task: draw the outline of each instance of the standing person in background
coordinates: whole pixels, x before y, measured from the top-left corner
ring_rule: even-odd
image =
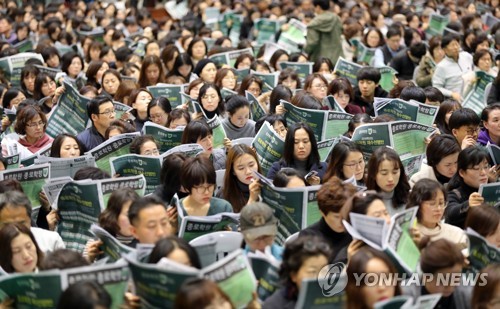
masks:
[[[308,24],[307,31],[307,38],[305,50],[309,55],[309,59],[314,62],[321,56],[328,58],[335,64],[340,56],[344,57],[341,42],[342,26],[340,18],[334,13],[330,11],[330,4],[329,0],[314,0],[313,3],[316,15],[316,17]]]

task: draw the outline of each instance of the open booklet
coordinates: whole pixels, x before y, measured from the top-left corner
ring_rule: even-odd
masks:
[[[42,164],[19,168],[5,170],[0,172],[0,180],[13,179],[19,181],[24,192],[29,199],[31,203],[32,207],[40,206],[39,194],[45,184],[45,182],[51,178],[50,169],[50,165],[46,163],[47,164]]]
[[[297,303],[295,308],[320,309],[344,309],[347,297],[344,289],[330,296],[329,293],[324,287],[330,287],[334,283],[333,289],[337,286],[345,286],[347,283],[347,278],[345,274],[341,274],[336,282],[332,282],[331,279],[324,278],[322,279],[306,279],[302,281],[298,297]]]
[[[350,223],[344,220],[343,223],[347,231],[354,239],[358,239],[363,241],[369,246],[386,253],[391,257],[400,272],[401,271],[410,274],[415,272],[417,268],[420,252],[413,240],[410,234],[410,229],[415,219],[418,207],[414,207],[395,214],[391,219],[390,225],[387,225],[385,219],[358,214],[350,213]]]
[[[112,192],[125,187],[134,189],[140,196],[144,196],[145,184],[145,180],[143,175],[132,177],[124,177],[101,180],[91,180],[71,181],[64,184],[59,193],[56,202],[53,206],[57,210],[61,219],[58,225],[57,230],[61,236],[67,248],[80,252],[83,252],[86,242],[94,236],[90,231],[91,225],[97,223],[99,216],[106,206]]]
[[[433,126],[439,107],[425,104],[412,100],[408,102],[398,98],[394,99],[385,98],[381,99],[376,97],[374,104],[374,111],[376,117],[380,115],[387,114],[391,116],[396,120],[412,121],[429,126]]]
[[[190,241],[200,236],[210,233],[220,231],[238,231],[239,227],[240,214],[225,212],[210,216],[193,216],[185,215],[179,200],[176,195],[175,195],[171,202],[171,205],[176,205],[172,207],[177,207],[177,211],[180,224],[178,231],[178,236],[188,241]]]
[[[344,112],[321,110],[315,110],[296,107],[292,104],[283,100],[280,100],[280,104],[284,107],[286,111],[284,115],[289,126],[297,122],[304,122],[310,125],[310,126],[313,131],[317,141],[338,137],[348,131],[348,125],[353,116],[353,115]]]
[[[500,148],[498,145],[492,144],[488,142],[486,148],[489,154],[494,165],[496,165],[500,164]]]
[[[67,158],[60,158],[41,156],[34,160],[36,164],[50,163],[50,178],[70,177],[74,177],[75,173],[80,169],[86,167],[96,167],[95,158],[89,155],[84,155],[79,157]]]
[[[288,237],[297,232],[316,222],[321,218],[321,214],[317,204],[317,193],[321,187],[320,185],[297,188],[279,188],[274,186],[271,180],[256,172],[256,176],[262,184],[261,191],[261,195],[262,201],[270,206],[274,212],[274,216],[279,220],[278,229],[278,233],[275,241],[280,245],[283,245]]]
[[[278,161],[281,159],[284,149],[284,141],[267,121],[265,121],[253,140],[252,145],[255,149],[259,163],[263,171],[266,175],[273,163]]]
[[[245,95],[250,104],[250,108],[251,116],[252,120],[257,121],[268,114],[266,112],[264,109],[260,104],[258,100],[251,92],[247,91],[245,91]]]
[[[186,279],[192,278],[203,277],[212,280],[217,283],[222,290],[229,296],[233,304],[237,308],[244,308],[252,299],[252,294],[256,288],[256,280],[249,264],[241,249],[238,249],[215,263],[200,270],[173,261],[163,257],[157,264],[148,264],[138,261],[132,254],[124,257],[128,261],[135,288],[135,294],[141,298],[142,308],[172,308],[175,300],[175,296],[179,288]]]
[[[469,271],[476,273],[480,272],[483,268],[491,264],[500,263],[500,250],[492,245],[483,237],[475,231],[470,228],[467,228],[466,233],[469,239],[469,256],[468,258],[470,262],[469,267]]]
[[[279,273],[281,262],[274,257],[270,251],[270,247],[269,246],[265,248],[265,252],[258,251],[254,252],[248,252],[247,257],[255,275],[256,279],[258,280],[257,295],[260,300],[263,301],[274,293],[281,285]]]
[[[100,240],[101,240],[103,244],[100,248],[109,259],[109,260],[113,262],[117,261],[121,259],[123,254],[124,255],[136,250],[123,244],[117,239],[104,229],[96,224],[92,224],[90,228],[91,233]]]
[[[430,294],[421,296],[414,300],[411,296],[404,295],[396,296],[390,299],[375,303],[374,308],[377,309],[390,309],[394,308],[409,309],[433,309],[439,301],[441,297],[441,294]]]
[[[184,84],[180,85],[172,84],[159,83],[154,86],[149,86],[146,88],[150,91],[154,98],[163,97],[167,98],[170,102],[172,108],[175,108],[187,102],[181,94],[187,88],[188,84]]]
[[[95,162],[97,167],[106,172],[111,174],[110,158],[114,157],[118,157],[130,153],[130,145],[136,136],[137,137],[139,135],[139,131],[134,133],[127,133],[114,136],[92,149],[85,154],[89,154],[95,158]]]
[[[486,203],[498,209],[500,208],[500,182],[494,182],[496,183],[492,183],[482,184],[480,185],[478,193],[484,198],[484,203]]]
[[[120,308],[124,301],[124,295],[127,289],[130,275],[126,262],[122,261],[112,264],[96,265],[59,270],[51,270],[34,273],[8,275],[6,276],[0,276],[0,304],[3,300],[10,299],[14,300],[13,308],[56,308],[61,293],[70,285],[83,280],[93,280],[98,282],[108,292],[112,299],[112,309],[116,309]]]

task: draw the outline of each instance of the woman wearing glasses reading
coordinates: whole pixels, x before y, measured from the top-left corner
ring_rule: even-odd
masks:
[[[10,143],[2,142],[2,154],[5,156],[11,156],[19,153],[21,160],[35,153],[44,147],[52,143],[53,139],[45,133],[47,123],[47,119],[45,115],[38,106],[27,106],[18,111],[16,124],[14,129],[20,136],[18,141],[14,143]]]
[[[346,180],[354,177],[357,185],[364,186],[365,182],[365,162],[361,148],[355,143],[348,141],[342,141],[335,145],[330,155],[330,160],[324,180],[327,180],[334,176],[336,176],[343,180]]]
[[[328,83],[325,77],[322,75],[318,73],[314,73],[310,75],[305,79],[304,88],[306,92],[310,94],[321,102],[327,96],[328,88]]]
[[[181,207],[184,215],[197,216],[209,216],[218,214],[224,212],[233,212],[231,205],[226,200],[214,197],[213,197],[216,181],[216,174],[212,163],[209,159],[202,156],[199,156],[194,158],[190,158],[185,161],[182,167],[181,176],[181,185],[189,194],[188,196],[180,200]]]
[[[426,236],[430,237],[432,241],[443,238],[456,244],[460,245],[462,250],[467,247],[467,238],[463,230],[455,226],[441,222],[447,205],[447,196],[444,187],[437,181],[429,179],[420,179],[414,186],[409,197],[409,201],[407,205],[407,209],[418,205],[417,218],[417,227],[422,235],[422,237]]]

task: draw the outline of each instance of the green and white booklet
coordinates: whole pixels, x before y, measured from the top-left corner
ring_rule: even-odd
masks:
[[[472,272],[479,273],[482,269],[491,264],[496,264],[500,263],[500,250],[490,243],[483,237],[471,228],[467,228],[466,233],[469,239],[469,254],[468,259],[470,262],[468,269]]]
[[[325,295],[326,291],[321,287],[331,285],[330,279],[319,279],[316,278],[312,279],[306,279],[302,281],[296,306],[295,308],[320,309],[341,309],[345,308],[347,297],[345,291],[340,291],[332,295]],[[346,274],[341,274],[335,285],[345,285],[347,280]]]
[[[462,101],[462,106],[465,107],[470,108],[475,111],[479,116],[482,111],[486,106],[485,93],[486,86],[494,81],[495,77],[483,71],[476,71],[476,81],[473,87],[465,97],[463,103]]]
[[[65,92],[59,97],[58,102],[54,107],[48,119],[46,133],[53,138],[62,133],[67,133],[75,136],[79,133],[85,130],[89,122],[89,118],[87,112],[87,105],[90,99],[79,94],[78,90],[68,83],[64,81]]]
[[[280,73],[281,72],[264,73],[251,70],[251,74],[259,78],[263,81],[264,85],[262,91],[263,93],[268,91],[272,91],[278,84],[278,81]]]
[[[258,160],[264,174],[268,175],[267,174],[273,163],[278,161],[281,159],[284,149],[284,141],[277,133],[270,124],[266,120],[263,124],[261,128],[257,133],[252,143],[253,148],[254,147],[257,154]]]
[[[340,77],[344,77],[348,79],[352,86],[359,84],[357,82],[357,72],[364,66],[347,60],[340,56],[336,63],[334,69],[336,76]]]
[[[43,64],[44,60],[41,54],[32,52],[23,52],[25,53],[20,53],[10,56],[4,57],[0,59],[0,70],[4,72],[4,77],[12,83],[12,87],[20,87],[21,83],[21,72],[24,67],[27,60],[32,59],[39,59]]]
[[[320,161],[323,162],[327,162],[330,156],[331,151],[332,151],[336,144],[337,144],[343,139],[340,137],[336,137],[338,138],[334,138],[318,142],[317,145],[318,150],[320,157]]]
[[[429,25],[426,31],[425,32],[431,37],[437,35],[443,35],[445,29],[449,22],[449,16],[445,16],[434,13],[430,15]]]
[[[145,195],[153,193],[160,184],[160,174],[162,166],[163,156],[149,156],[133,154],[127,154],[117,157],[110,158],[111,175],[130,176],[144,175],[146,182],[146,186]]]
[[[500,148],[498,145],[492,144],[488,142],[486,148],[489,154],[494,165],[496,165],[500,164]]]
[[[176,146],[181,145],[182,136],[184,129],[170,129],[152,122],[148,121],[143,125],[142,133],[145,134],[152,135],[157,143],[159,144],[159,150],[161,154],[171,149]]]
[[[370,217],[365,215],[350,213],[350,223],[343,219],[343,223],[348,233],[355,239],[361,240],[371,247],[387,253],[392,259],[400,272],[405,272],[409,274],[414,273],[417,268],[420,256],[420,252],[413,240],[410,234],[410,229],[415,219],[417,211],[417,206],[398,213],[392,216],[390,225],[387,225],[386,220],[382,218]]]
[[[490,205],[500,209],[500,182],[496,182],[494,183],[481,184],[478,193],[484,198],[484,202]]]
[[[274,257],[270,251],[270,247],[269,246],[265,248],[265,252],[258,251],[252,252],[247,252],[247,258],[251,266],[255,276],[258,281],[257,294],[258,298],[263,301],[270,296],[281,286],[281,282],[279,274],[279,270],[282,263]]]
[[[293,18],[288,21],[288,29],[282,32],[278,40],[277,44],[283,49],[291,53],[296,52],[300,52],[301,50],[300,46],[304,46],[306,43],[307,25],[303,23],[296,19]]]
[[[60,158],[41,156],[35,159],[35,164],[39,164],[50,163],[50,177],[52,178],[69,177],[73,178],[75,174],[79,169],[87,167],[96,167],[95,158],[89,155],[78,156],[80,157],[66,158]]]
[[[131,252],[135,251],[135,249],[130,247],[123,244],[117,239],[104,229],[97,224],[93,224],[90,228],[92,234],[97,238],[102,241],[103,245],[100,248],[109,259],[110,261],[114,262],[120,260],[122,256]]]
[[[180,287],[185,280],[191,278],[206,278],[216,282],[230,299],[235,308],[244,308],[252,299],[252,294],[256,288],[256,280],[248,261],[244,255],[242,250],[238,249],[215,263],[200,270],[173,261],[163,257],[157,264],[148,264],[139,262],[130,255],[124,256],[128,262],[135,288],[135,294],[141,298],[141,302],[142,308],[172,308],[174,303],[177,292]]]
[[[266,112],[264,109],[260,104],[257,98],[251,92],[247,91],[245,91],[245,95],[250,104],[250,108],[251,116],[252,120],[257,121],[268,114]]]
[[[203,152],[204,152],[204,150],[202,146],[196,143],[191,143],[193,144],[182,144],[171,149],[163,154],[162,157],[166,157],[169,155],[176,153],[182,153],[188,157],[194,157],[198,155]]]
[[[279,62],[278,64],[282,70],[289,68],[293,69],[297,74],[300,80],[303,82],[308,75],[312,73],[314,63],[312,62],[302,62],[304,63],[294,62],[285,61],[283,62]]]
[[[269,41],[274,42],[276,33],[280,30],[281,24],[279,20],[266,18],[259,18],[254,21],[254,28],[257,33],[256,38],[257,43],[261,45]]]
[[[40,206],[39,194],[46,181],[51,178],[50,169],[50,164],[41,164],[39,165],[31,165],[33,166],[5,170],[0,172],[0,180],[4,180],[13,179],[19,181],[24,192],[29,199],[32,207]]]
[[[308,124],[313,131],[317,141],[335,138],[345,133],[348,129],[348,125],[353,116],[351,114],[334,111],[322,110],[314,110],[297,107],[290,103],[280,99],[280,104],[284,107],[286,111],[284,115],[288,125],[289,126],[297,122],[304,122]]]
[[[219,116],[215,115],[212,119],[206,119],[206,121],[208,125],[212,130],[213,136],[213,148],[216,149],[220,148],[224,148],[224,140],[227,136],[224,128],[222,124],[221,119]]]
[[[244,49],[236,50],[220,53],[214,54],[208,57],[208,58],[212,60],[217,64],[221,66],[226,65],[232,68],[233,68],[237,58],[241,55],[246,54],[252,55],[252,49],[250,48],[246,48]]]
[[[413,100],[408,102],[400,99],[384,99],[382,100],[375,100],[374,105],[375,118],[380,115],[387,114],[391,116],[396,120],[412,121],[429,126],[433,126],[439,107],[436,106],[424,104]]]
[[[189,84],[178,85],[174,84],[159,83],[154,86],[149,86],[146,88],[150,91],[154,98],[163,97],[167,98],[170,102],[172,108],[175,108],[185,103],[186,102],[184,98],[181,94],[182,91],[183,93]]]
[[[110,174],[111,173],[110,158],[116,157],[130,153],[130,145],[135,137],[139,136],[139,131],[134,133],[129,133],[117,135],[107,140],[86,153],[89,154],[95,158],[95,162],[97,167],[106,172]]]
[[[42,188],[42,190],[45,194],[48,200],[50,205],[52,205],[56,202],[57,198],[58,195],[64,185],[69,182],[74,180],[70,177],[62,177],[58,178],[51,178],[47,180],[46,180],[45,184]]]
[[[293,234],[315,223],[321,219],[321,214],[317,204],[317,193],[321,187],[320,185],[297,188],[280,188],[273,185],[271,180],[258,173],[255,173],[262,185],[260,194],[263,202],[269,205],[273,209],[275,217],[279,220],[278,229],[278,233],[275,241],[280,245],[284,245],[286,239]]]
[[[370,48],[363,44],[359,39],[355,38],[349,40],[356,49],[356,54],[355,52],[356,58],[358,63],[362,63],[368,65],[370,65],[375,54],[376,48]]]
[[[430,294],[421,296],[415,299],[410,296],[406,295],[402,295],[396,296],[390,299],[378,302],[374,304],[374,309],[390,309],[394,308],[409,309],[433,309],[437,304],[441,298],[441,294]]]

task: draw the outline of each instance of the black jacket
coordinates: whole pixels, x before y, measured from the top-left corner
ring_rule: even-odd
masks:
[[[363,113],[369,114],[371,116],[375,116],[373,104],[373,101],[369,102],[362,98],[361,93],[358,86],[357,88],[356,86],[354,96],[354,101],[353,103],[358,106],[362,109]],[[388,97],[388,92],[385,91],[381,86],[377,86],[375,89],[374,97],[379,97],[384,98]]]
[[[463,229],[469,208],[469,196],[473,193],[479,191],[465,184],[461,186],[448,192],[447,196],[448,198],[448,205],[445,212],[445,222],[452,225],[459,227]]]

